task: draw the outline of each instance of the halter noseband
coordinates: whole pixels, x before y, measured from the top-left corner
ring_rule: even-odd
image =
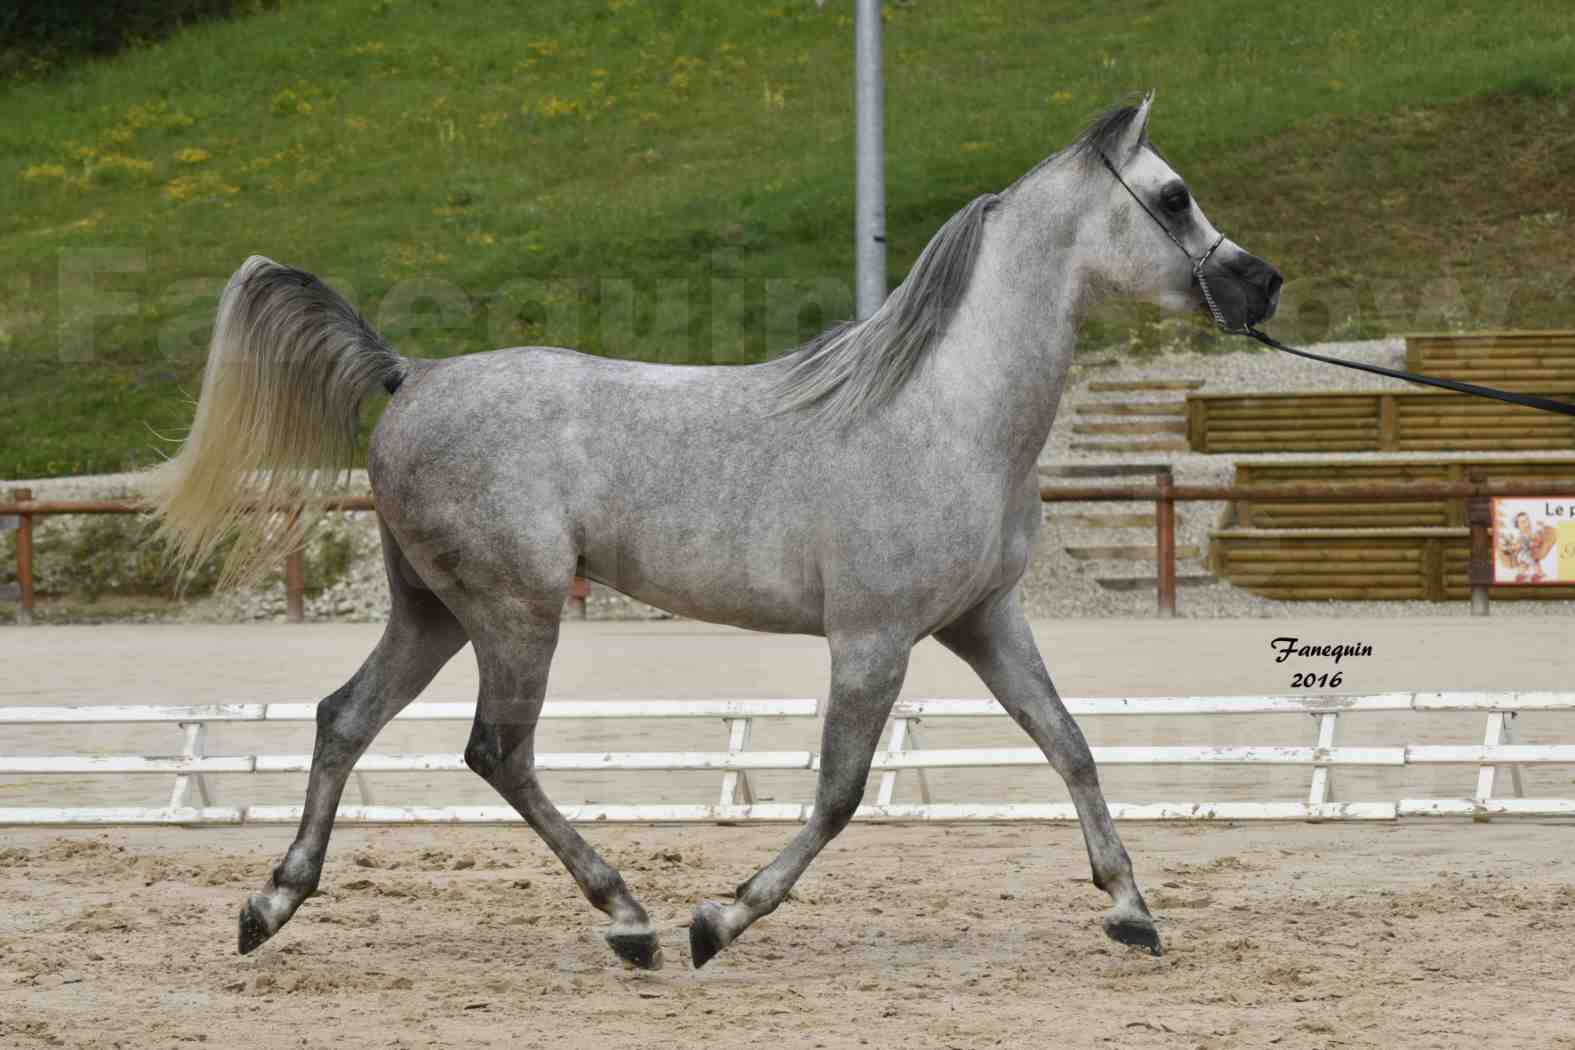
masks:
[[[1236,327],[1226,321],[1209,288],[1202,269],[1225,238],[1221,233],[1201,256],[1194,256],[1174,233],[1127,184],[1103,150],[1098,150],[1100,159],[1116,180],[1138,205],[1192,263],[1192,273],[1217,328],[1228,334],[1245,335],[1269,347],[1301,357],[1392,378],[1575,417],[1575,405],[1531,394],[1504,391],[1493,388],[1326,356],[1289,346],[1258,330],[1249,322]]]

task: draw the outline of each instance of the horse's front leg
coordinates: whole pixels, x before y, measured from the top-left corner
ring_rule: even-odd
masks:
[[[874,752],[905,675],[912,643],[907,640],[878,635],[854,637],[830,637],[832,683],[824,725],[815,803],[806,825],[774,860],[737,888],[733,904],[706,901],[695,910],[689,930],[693,965],[700,968],[755,921],[776,909],[819,852],[848,824],[862,800]]]
[[[1060,699],[1044,665],[1015,591],[982,605],[937,634],[936,638],[971,665],[1007,712],[1025,729],[1066,783],[1079,817],[1092,866],[1093,882],[1113,898],[1115,906],[1104,916],[1104,930],[1113,940],[1146,949],[1156,956],[1162,951],[1156,927],[1139,890],[1129,858],[1110,817],[1090,750],[1082,733]]]

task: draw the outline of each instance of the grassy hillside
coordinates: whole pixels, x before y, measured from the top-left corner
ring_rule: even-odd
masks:
[[[220,286],[249,252],[314,269],[343,287],[405,353],[434,356],[539,341],[661,361],[755,360],[848,313],[851,299],[851,17],[848,3],[613,0],[571,5],[467,5],[444,0],[284,3],[278,12],[190,28],[166,42],[0,92],[0,478],[122,469],[151,459],[154,431],[179,431]],[[1001,187],[1072,135],[1089,114],[1134,88],[1159,89],[1153,133],[1221,228],[1281,265],[1291,280],[1280,332],[1304,339],[1454,323],[1575,324],[1567,312],[1575,158],[1567,128],[1575,71],[1572,26],[1549,5],[1513,0],[1465,11],[1450,3],[1135,2],[1116,15],[1067,0],[920,1],[887,9],[888,223],[894,282],[947,214],[976,193]],[[1101,317],[1090,338],[1123,341],[1137,319],[1144,339],[1208,340],[1199,329],[1121,312]]]

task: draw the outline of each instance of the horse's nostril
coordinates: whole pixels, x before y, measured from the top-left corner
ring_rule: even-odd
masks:
[[[1283,278],[1279,272],[1271,268],[1266,283],[1266,301],[1262,320],[1266,321],[1272,318],[1277,311],[1280,293],[1283,282]]]

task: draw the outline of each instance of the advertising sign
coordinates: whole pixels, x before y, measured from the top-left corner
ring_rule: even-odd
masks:
[[[1499,585],[1575,583],[1575,498],[1494,498],[1493,506],[1494,583]]]

